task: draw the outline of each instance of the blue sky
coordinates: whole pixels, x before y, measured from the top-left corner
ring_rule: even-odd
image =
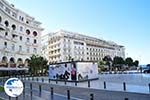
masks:
[[[9,0],[9,2],[14,4],[16,8],[18,8],[22,10],[30,15],[34,17],[39,21],[42,22],[42,27],[46,28],[43,34],[61,29],[62,29],[75,32],[79,32],[83,34],[100,38],[113,41],[117,43],[125,46],[126,50],[126,54],[127,58],[129,56],[136,60],[136,59],[140,61],[140,64],[145,64],[150,63],[150,5],[150,0]]]

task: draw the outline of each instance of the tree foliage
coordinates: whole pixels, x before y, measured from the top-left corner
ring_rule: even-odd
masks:
[[[104,61],[107,63],[105,64],[109,66],[109,71],[111,68],[110,69],[112,62],[112,58],[108,55],[104,57],[103,60]]]
[[[125,59],[125,64],[129,66],[130,68],[133,64],[133,59],[130,57],[129,57]]]
[[[104,71],[105,71],[105,66],[104,68],[105,64],[104,61],[99,61],[98,64],[98,68],[99,72]]]
[[[134,66],[138,67],[139,63],[138,59],[137,61],[136,59],[133,63]]]
[[[125,62],[123,58],[121,57],[115,56],[117,57],[114,57],[113,61],[113,65],[116,66],[121,66],[125,64]]]
[[[36,75],[40,73],[44,73],[44,70],[47,70],[48,68],[47,64],[48,62],[46,59],[40,56],[36,55],[32,55],[30,58],[29,63],[29,70],[31,74]]]

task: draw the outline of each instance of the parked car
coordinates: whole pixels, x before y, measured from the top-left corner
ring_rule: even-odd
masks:
[[[143,70],[144,73],[150,73],[150,64],[147,64],[147,65]]]

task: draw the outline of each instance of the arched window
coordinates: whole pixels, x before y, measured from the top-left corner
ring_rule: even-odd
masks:
[[[14,30],[16,29],[16,25],[13,24],[12,27],[13,31]]]
[[[15,63],[15,60],[12,56],[10,59],[10,63]]]
[[[5,24],[6,28],[7,27],[9,26],[9,22],[6,20],[4,24]]]
[[[37,36],[37,32],[35,30],[33,33],[34,36]]]
[[[20,58],[18,58],[17,63],[20,64],[18,65],[23,64],[23,60]]]
[[[12,51],[16,50],[15,49],[15,44],[12,44]]]
[[[2,63],[7,63],[8,61],[7,57],[5,56],[3,56],[2,59]]]
[[[28,28],[26,31],[27,35],[31,34],[30,33],[30,30]]]

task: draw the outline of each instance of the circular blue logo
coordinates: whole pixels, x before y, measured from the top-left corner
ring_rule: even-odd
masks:
[[[17,97],[22,94],[23,90],[23,85],[22,81],[17,78],[11,78],[7,80],[4,85],[4,89],[7,95],[9,95],[11,97]]]

